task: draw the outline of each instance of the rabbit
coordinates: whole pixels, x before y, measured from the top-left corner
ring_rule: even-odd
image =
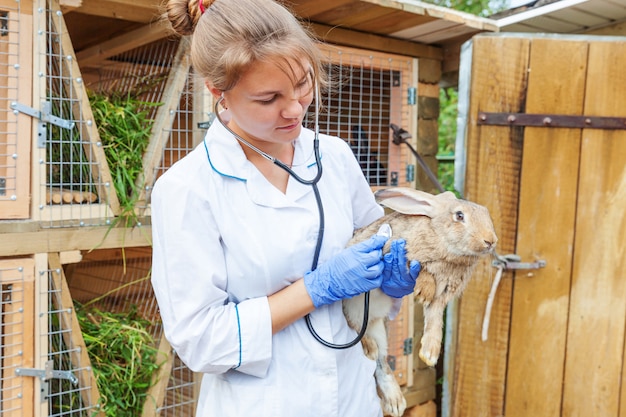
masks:
[[[375,191],[375,199],[382,205],[394,210],[371,224],[356,231],[348,245],[354,244],[366,239],[375,233],[385,234],[383,225],[389,224],[393,236],[383,248],[383,252],[388,252],[391,239],[402,238],[406,239],[407,259],[419,260],[422,268],[415,285],[414,295],[423,306],[424,314],[424,327],[419,356],[426,365],[433,366],[437,363],[440,353],[443,334],[443,315],[447,303],[462,293],[480,257],[494,252],[497,240],[492,220],[487,208],[472,202],[459,199],[450,191],[435,195],[409,188],[395,187]],[[369,358],[376,361],[375,379],[384,414],[395,417],[401,417],[406,407],[406,401],[387,361],[387,321],[396,301],[383,293],[379,288],[370,292],[370,302],[367,329],[362,341],[364,352]],[[343,311],[349,325],[358,332],[362,328],[364,295],[343,300]]]

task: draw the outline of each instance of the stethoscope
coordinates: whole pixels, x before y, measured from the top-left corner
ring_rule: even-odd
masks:
[[[290,166],[255,146],[233,131],[227,125],[221,118],[219,110],[219,106],[224,99],[223,95],[217,100],[214,106],[215,116],[222,126],[240,142],[263,157],[281,168],[297,181],[305,185],[310,185],[313,190],[318,208],[319,218],[319,229],[311,270],[315,270],[317,268],[323,237],[325,225],[324,222],[324,211],[320,193],[317,185],[321,178],[323,172],[319,150],[319,94],[317,82],[315,82],[314,89],[315,107],[314,124],[315,122],[313,146],[317,170],[317,174],[313,178],[308,180],[303,178],[293,171]],[[356,338],[345,344],[336,344],[328,342],[318,335],[312,325],[310,315],[306,314],[305,319],[308,329],[316,340],[327,347],[335,349],[345,349],[353,346],[360,342],[365,333],[367,328],[369,308],[369,292],[365,292],[364,314],[362,327]]]

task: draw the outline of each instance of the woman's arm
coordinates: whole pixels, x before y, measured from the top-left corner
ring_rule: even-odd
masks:
[[[271,314],[272,328],[272,333],[275,334],[289,325],[313,311],[315,307],[308,293],[304,284],[304,280],[301,279],[296,281],[291,285],[283,289],[268,297],[268,301]]]

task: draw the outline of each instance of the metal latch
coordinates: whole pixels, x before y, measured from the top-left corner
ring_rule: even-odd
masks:
[[[492,266],[496,267],[497,271],[488,296],[483,321],[481,336],[483,342],[488,339],[488,331],[491,313],[495,296],[504,270],[520,270],[539,269],[546,266],[546,260],[540,260],[533,262],[520,262],[521,258],[520,256],[515,254],[499,255],[496,252],[495,257],[497,259],[492,262]]]
[[[11,102],[11,108],[15,111],[26,114],[39,120],[38,129],[38,148],[45,148],[46,134],[46,122],[65,129],[74,129],[75,123],[69,120],[66,120],[51,114],[51,103],[48,101],[41,101],[41,111],[35,109],[23,104],[16,102]]]
[[[539,260],[531,263],[527,262],[521,262],[521,257],[515,254],[501,255],[495,254],[496,260],[492,261],[492,266],[504,269],[505,270],[532,269],[538,269],[542,268],[546,266],[546,260]]]
[[[29,368],[17,368],[14,373],[19,376],[29,376],[41,378],[41,402],[45,402],[49,395],[49,386],[48,381],[51,379],[65,379],[70,381],[74,385],[78,385],[78,378],[70,371],[62,371],[53,369],[54,365],[53,361],[51,359],[45,363],[45,370]]]

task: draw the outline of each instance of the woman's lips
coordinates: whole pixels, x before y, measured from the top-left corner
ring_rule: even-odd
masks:
[[[293,130],[298,127],[300,123],[299,122],[295,122],[292,124],[288,125],[279,127],[278,129],[280,130],[287,131]]]

